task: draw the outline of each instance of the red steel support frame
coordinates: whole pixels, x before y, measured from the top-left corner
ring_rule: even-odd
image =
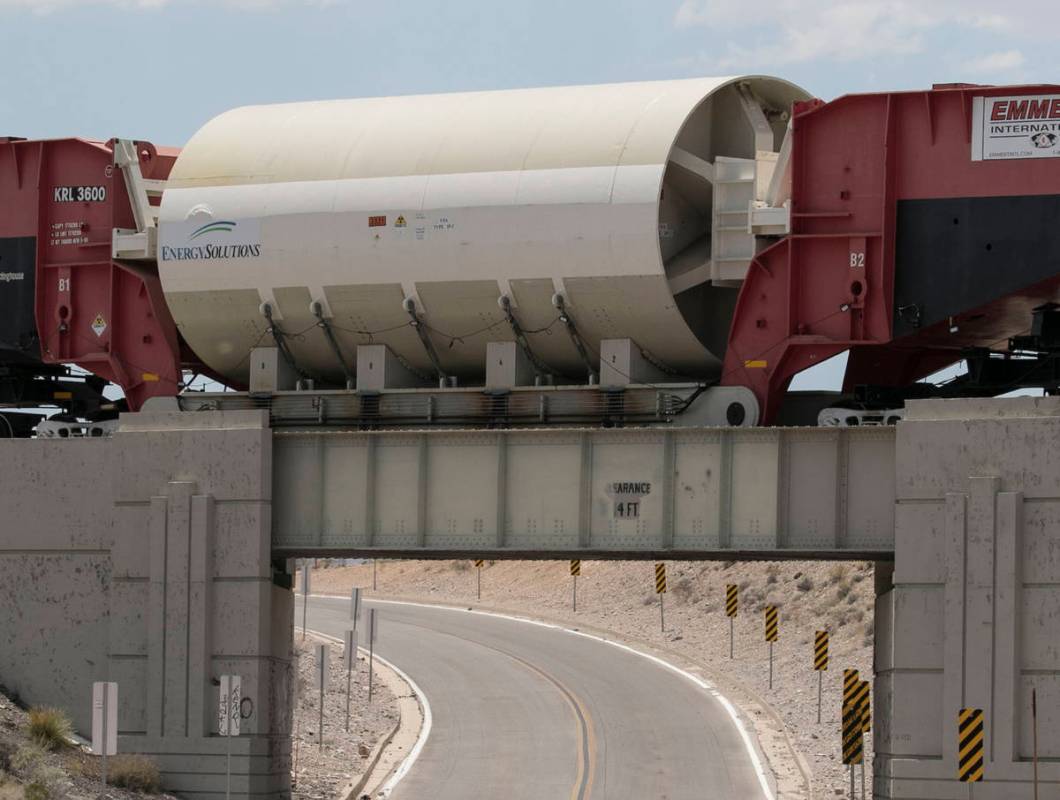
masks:
[[[122,172],[114,163],[112,144],[78,139],[44,141],[0,140],[0,205],[6,212],[0,223],[0,237],[33,237],[35,241],[35,315],[42,362],[74,364],[123,387],[130,409],[138,409],[149,396],[178,394],[182,377],[180,339],[164,298],[154,262],[113,260],[111,254],[113,229],[137,229]],[[166,179],[178,151],[160,150],[145,142],[136,142],[141,171],[146,179]]]
[[[970,312],[960,326],[933,324],[895,338],[896,214],[901,201],[1044,195],[1060,195],[1060,159],[972,161],[972,99],[977,96],[1060,94],[1058,86],[994,87],[951,85],[924,91],[844,96],[830,103],[815,100],[795,104],[792,117],[791,234],[757,255],[743,283],[731,327],[722,383],[750,387],[758,398],[764,424],[774,421],[793,375],[846,350],[852,350],[846,383],[908,384],[960,359],[962,348],[996,345],[999,339],[1019,333],[1029,320],[1029,307],[1057,296],[1056,279]]]

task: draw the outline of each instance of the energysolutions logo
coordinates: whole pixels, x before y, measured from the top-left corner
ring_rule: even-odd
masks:
[[[162,262],[249,259],[261,256],[260,224],[258,220],[213,220],[203,223],[200,218],[192,220],[161,224],[159,253]]]
[[[230,233],[234,231],[238,223],[234,221],[214,221],[201,226],[197,229],[189,236],[189,240],[194,240],[206,234],[214,232],[221,232]]]

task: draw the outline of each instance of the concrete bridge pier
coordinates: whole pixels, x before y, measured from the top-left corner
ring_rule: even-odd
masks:
[[[909,800],[1030,800],[1033,795],[1031,691],[1037,690],[1039,775],[1042,799],[1060,793],[1060,449],[1060,403],[1054,398],[1023,398],[1000,401],[935,401],[915,404],[909,421],[898,427],[896,456],[897,484],[893,589],[885,585],[876,605],[876,797]],[[985,781],[971,786],[958,782],[958,712],[965,707],[984,709]]]
[[[291,658],[293,597],[282,574],[273,579],[270,542],[271,436],[265,415],[255,412],[216,414],[130,414],[115,438],[77,441],[5,440],[0,447],[0,464],[5,465],[0,500],[0,682],[28,704],[53,704],[68,710],[80,734],[91,734],[91,682],[106,679],[119,682],[119,751],[149,754],[159,763],[167,790],[202,800],[225,797],[227,754],[232,754],[232,796],[282,799],[290,794]],[[241,736],[230,740],[217,736],[218,675],[241,674],[246,718]]]

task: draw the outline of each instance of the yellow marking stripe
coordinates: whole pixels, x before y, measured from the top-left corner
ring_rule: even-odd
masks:
[[[765,637],[767,642],[775,642],[778,638],[778,609],[774,606],[767,606],[765,610]]]
[[[984,774],[984,721],[982,709],[966,708],[959,711],[958,718],[958,779],[962,782],[979,782],[983,780]]]
[[[829,635],[827,631],[815,631],[815,637],[814,660],[814,667],[815,671],[822,671],[827,670],[829,657]]]
[[[472,642],[476,645],[493,651],[512,660],[555,686],[571,711],[579,731],[581,740],[577,756],[577,769],[569,800],[587,800],[591,797],[595,779],[598,747],[593,720],[589,709],[580,697],[554,676],[532,663],[503,649],[491,646],[480,641],[441,631],[434,632],[453,638]],[[412,623],[408,623],[414,627],[425,627]]]
[[[843,707],[842,720],[842,760],[844,764],[857,764],[863,762],[863,736],[860,725],[861,718],[858,706],[853,703],[845,703]]]
[[[871,732],[871,716],[870,683],[867,681],[860,681],[856,695],[857,701],[861,716],[862,732]]]
[[[851,701],[859,683],[859,670],[847,669],[844,670],[843,693],[843,703],[845,704]]]
[[[656,593],[666,593],[667,589],[666,582],[666,566],[662,563],[657,563],[655,566],[655,575]]]

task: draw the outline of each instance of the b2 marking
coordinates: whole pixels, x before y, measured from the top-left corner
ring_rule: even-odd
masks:
[[[849,266],[852,268],[865,268],[866,257],[864,252],[850,252],[850,262]]]

